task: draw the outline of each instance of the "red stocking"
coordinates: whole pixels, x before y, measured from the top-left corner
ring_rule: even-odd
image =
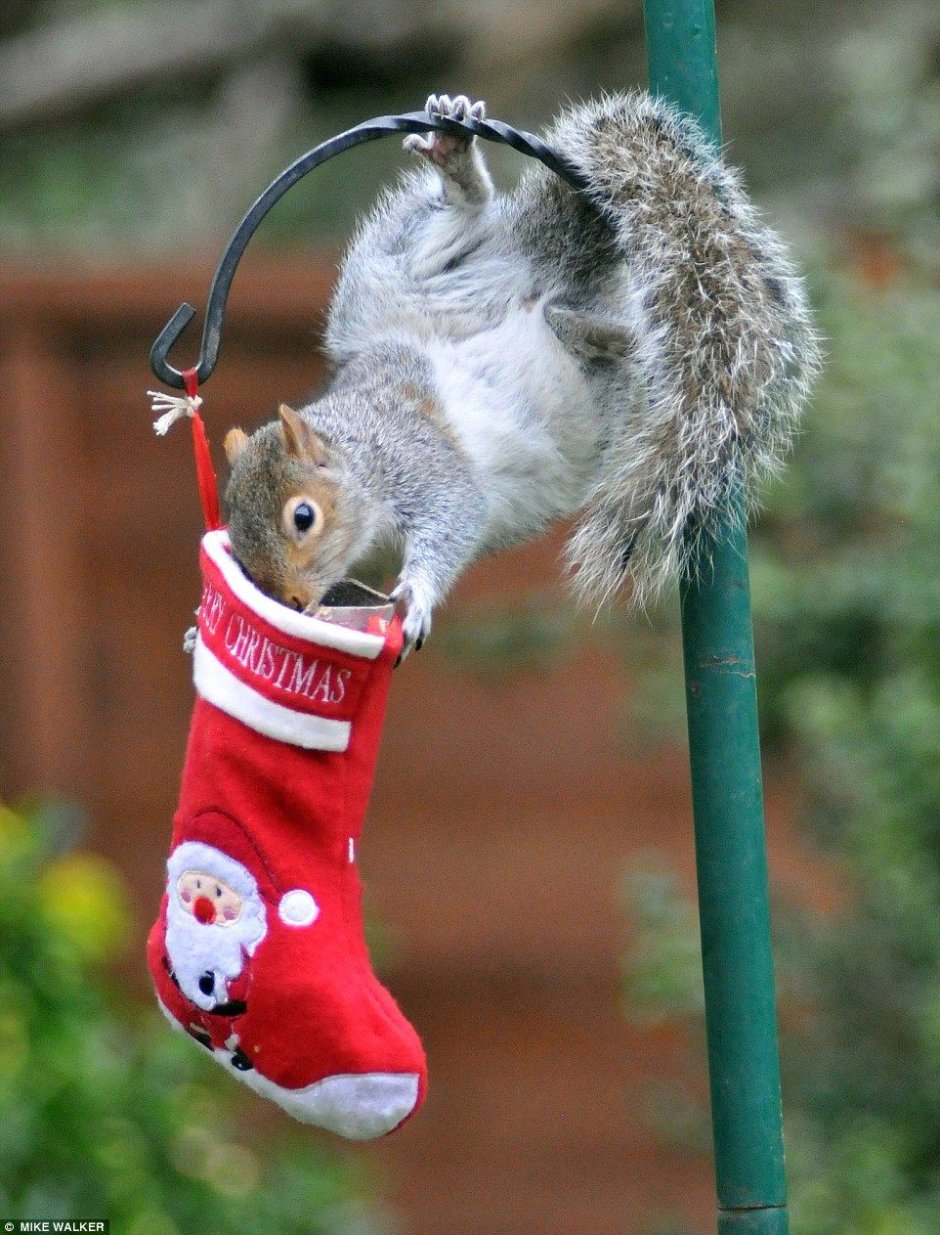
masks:
[[[200,557],[204,584],[193,663],[197,693],[160,914],[148,938],[148,961],[161,1005],[173,1023],[199,1042],[232,1074],[297,1118],[358,1140],[376,1137],[395,1129],[418,1108],[426,1090],[426,1065],[421,1042],[393,999],[373,974],[364,942],[356,851],[373,778],[391,670],[402,645],[399,620],[373,616],[364,632],[294,612],[258,592],[233,561],[224,532],[207,533]]]

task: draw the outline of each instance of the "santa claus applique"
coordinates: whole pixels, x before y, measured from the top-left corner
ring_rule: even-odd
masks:
[[[357,1140],[378,1137],[400,1126],[420,1105],[426,1088],[426,1061],[418,1035],[372,971],[363,935],[356,853],[375,767],[390,674],[401,647],[400,624],[387,609],[373,612],[370,629],[352,629],[287,609],[256,590],[231,557],[226,533],[213,530],[202,540],[201,563],[204,584],[194,656],[196,698],[160,913],[148,939],[148,961],[161,1006],[170,1020],[235,1076],[297,1118]]]
[[[165,944],[169,975],[184,996],[199,1007],[218,1016],[239,1016],[247,1007],[244,999],[235,997],[234,987],[245,990],[248,961],[267,932],[267,911],[255,880],[247,867],[209,843],[190,840],[178,845],[168,860],[167,913]],[[315,904],[309,894],[300,892]]]

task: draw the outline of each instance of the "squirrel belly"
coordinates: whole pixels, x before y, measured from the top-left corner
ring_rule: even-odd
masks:
[[[533,297],[507,315],[497,326],[462,340],[434,340],[425,345],[443,415],[470,463],[486,503],[486,519],[477,556],[531,537],[552,520],[581,508],[596,477],[602,429],[592,390],[583,370],[546,325],[543,303]]]

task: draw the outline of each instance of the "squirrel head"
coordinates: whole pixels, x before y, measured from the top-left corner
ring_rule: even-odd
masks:
[[[223,497],[233,556],[260,590],[294,609],[303,610],[320,599],[332,584],[344,577],[351,563],[354,534],[340,479],[341,461],[338,455],[302,415],[282,403],[277,420],[248,435],[238,428],[230,430],[223,445],[232,470]]]

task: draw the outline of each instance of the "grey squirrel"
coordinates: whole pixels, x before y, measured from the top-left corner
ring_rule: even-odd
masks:
[[[573,106],[543,136],[585,175],[589,190],[579,194],[544,166],[529,171],[512,194],[496,196],[476,138],[431,132],[403,143],[429,164],[386,193],[360,227],[341,268],[324,338],[333,378],[325,395],[296,412],[282,404],[278,419],[249,435],[233,428],[224,444],[232,468],[224,499],[233,554],[258,587],[287,604],[305,609],[375,546],[390,541],[402,549],[402,568],[394,596],[404,613],[405,651],[428,636],[433,610],[470,561],[536,534],[555,517],[583,512],[566,549],[575,591],[599,604],[630,582],[634,601],[643,605],[690,562],[695,537],[740,482],[751,501],[755,482],[781,462],[819,364],[819,351],[802,287],[778,237],[761,222],[733,172],[691,120],[655,98],[631,92]],[[484,104],[441,95],[427,99],[429,114],[483,118]]]

